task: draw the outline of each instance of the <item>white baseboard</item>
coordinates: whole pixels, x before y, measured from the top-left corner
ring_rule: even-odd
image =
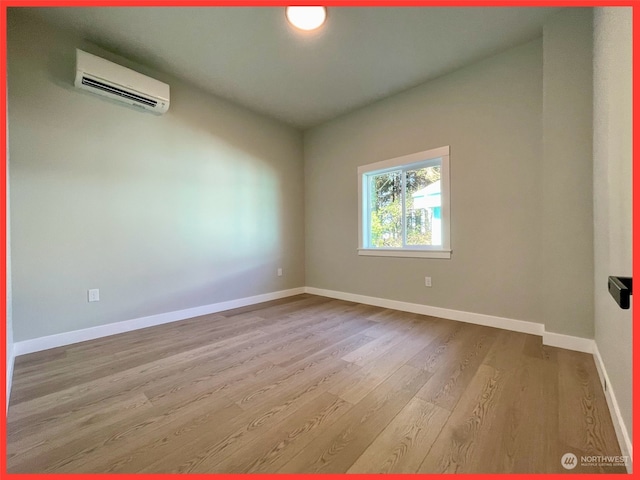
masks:
[[[304,287],[290,289],[207,305],[128,320],[79,330],[46,336],[17,342],[14,345],[14,354],[17,356],[81,342],[98,338],[191,318],[278,299],[304,293]]]
[[[544,324],[469,312],[449,309],[380,298],[310,287],[305,287],[305,292],[312,294],[386,308],[421,314],[497,328],[540,336],[542,336],[543,344],[565,349],[589,353],[593,353],[594,341],[590,339],[546,332]]]
[[[6,368],[6,414],[8,411],[8,409],[11,391],[13,374],[15,359],[14,349],[13,348],[8,352],[8,356]]]
[[[209,314],[300,294],[306,293],[386,308],[432,316],[535,335],[543,336],[543,344],[593,354],[595,344],[593,340],[545,331],[544,324],[501,317],[406,302],[311,287],[300,287],[291,289],[165,313],[99,326],[17,342],[14,346],[14,355],[17,356],[112,335]]]
[[[543,336],[543,344],[588,353],[594,353],[594,340],[547,332],[543,324],[501,317],[406,302],[311,287],[300,287],[291,289],[181,310],[68,332],[21,341],[14,344],[14,355],[17,356],[81,342],[112,335],[209,314],[300,294],[306,293],[386,308],[432,316],[524,333]]]
[[[545,331],[543,334],[543,344],[549,346],[556,347],[581,352],[592,354],[594,350],[595,344],[594,340],[585,338],[572,336],[550,332]]]
[[[627,467],[628,474],[632,472],[633,445],[627,429],[623,420],[613,387],[610,381],[602,358],[596,343],[594,343],[593,353],[595,362],[600,379],[612,419],[618,442],[622,451],[621,454],[629,457],[630,461]]]
[[[431,316],[509,330],[524,333],[541,336],[544,332],[544,325],[537,323],[463,311],[449,309],[380,298],[322,289],[311,287],[305,287],[305,292],[311,294],[333,298],[386,308]]]

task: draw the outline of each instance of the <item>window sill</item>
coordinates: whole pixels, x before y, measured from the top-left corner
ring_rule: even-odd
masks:
[[[451,259],[451,250],[429,250],[389,249],[370,249],[358,248],[358,255],[365,256],[401,257],[418,258],[426,258]]]

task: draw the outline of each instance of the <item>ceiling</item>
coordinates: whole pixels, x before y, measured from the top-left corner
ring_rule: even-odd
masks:
[[[543,22],[558,8],[451,8],[329,7],[327,22],[319,32],[302,33],[287,25],[282,7],[108,7],[68,8],[31,8],[31,13],[51,23],[78,32],[86,39],[112,52],[181,78],[207,91],[300,128],[310,127],[541,35]]]

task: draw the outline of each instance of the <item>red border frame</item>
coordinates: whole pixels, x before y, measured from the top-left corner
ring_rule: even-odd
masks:
[[[179,7],[202,6],[255,7],[282,7],[293,4],[298,5],[316,5],[320,4],[330,7],[474,7],[571,7],[626,6],[631,7],[640,4],[639,0],[476,0],[330,0],[320,2],[316,0],[296,0],[289,2],[278,0],[162,0],[0,0],[0,7],[64,7],[119,6],[123,7],[140,6],[172,6]]]
[[[0,30],[2,46],[0,50],[0,104],[1,118],[0,147],[3,153],[3,164],[0,173],[0,201],[2,205],[0,216],[1,229],[0,246],[6,253],[7,189],[6,167],[7,137],[7,53],[6,46],[7,24],[7,7],[66,6],[177,6],[181,7],[196,6],[266,6],[307,5],[345,6],[394,7],[428,6],[433,7],[508,7],[575,7],[626,6],[633,7],[633,42],[635,47],[640,34],[640,6],[640,0],[455,0],[400,0],[395,2],[387,0],[331,0],[320,2],[312,0],[296,0],[290,3],[271,0],[238,1],[226,0],[109,0],[0,0]],[[44,477],[73,478],[127,479],[141,477],[133,474],[6,474],[6,416],[0,431],[0,478],[40,479]],[[640,135],[640,48],[633,48],[633,164],[640,153],[638,142]],[[635,378],[640,357],[634,353],[640,348],[640,334],[633,328],[633,407],[634,413],[638,397],[638,383]],[[189,475],[189,479],[282,478],[283,475],[267,474],[237,474],[203,475]],[[640,196],[633,196],[633,251],[640,242],[637,235],[640,223]],[[6,294],[2,294],[0,304],[5,320],[0,328],[2,335],[2,362],[4,366],[3,377],[6,381]],[[328,475],[296,474],[292,478],[309,480],[310,479],[347,477],[347,475]],[[509,477],[529,478],[533,476],[560,477],[561,474],[510,474]],[[633,167],[633,187],[640,190],[640,169]],[[638,277],[640,273],[640,254],[633,258],[633,276]],[[6,266],[0,273],[0,287],[4,293],[7,287]],[[494,479],[497,475],[487,474],[466,474],[466,478],[481,479]],[[632,444],[640,428],[640,419],[634,414]],[[148,474],[147,478],[176,478],[177,474]],[[394,479],[406,479],[407,475],[393,475],[384,476]],[[370,478],[380,475],[349,475],[349,477]],[[608,475],[589,474],[579,476],[605,478]],[[6,406],[6,389],[2,389],[1,399]],[[445,475],[428,475],[429,478],[450,478]],[[633,321],[639,316],[634,310]]]

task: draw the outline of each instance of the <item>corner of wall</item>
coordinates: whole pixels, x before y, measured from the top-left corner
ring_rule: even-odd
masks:
[[[620,446],[622,455],[628,456],[630,460],[627,466],[628,473],[632,473],[633,446],[631,437],[626,427],[614,389],[609,377],[599,350],[597,343],[594,343],[593,353],[594,359],[601,383],[609,409],[618,442]]]
[[[633,336],[633,304],[629,310],[620,309],[610,296],[606,287],[606,280],[609,275],[631,275],[633,268],[633,182],[633,85],[633,9],[629,7],[601,7],[594,10],[593,34],[593,141],[594,269],[595,326],[596,362],[607,384],[606,393],[621,447],[632,454],[633,422]]]
[[[13,345],[12,342],[10,348],[8,347],[7,351],[6,380],[6,408],[5,413],[9,412],[8,411],[11,391],[12,385],[12,381],[15,359]]]
[[[542,217],[540,266],[542,282],[540,288],[541,301],[545,326],[549,331],[559,334],[590,338],[594,338],[593,233],[593,217],[592,118],[593,96],[592,13],[590,8],[563,9],[545,21],[543,29],[543,89],[541,187],[540,193]]]
[[[11,262],[11,246],[10,238],[11,234],[10,223],[10,197],[9,156],[8,129],[8,101],[6,101],[7,111],[5,112],[6,124],[5,136],[7,149],[6,154],[6,208],[5,212],[6,218],[6,226],[5,230],[6,240],[6,321],[5,325],[6,345],[6,411],[8,411],[9,401],[11,390],[14,362],[14,345],[13,336],[12,313]]]

